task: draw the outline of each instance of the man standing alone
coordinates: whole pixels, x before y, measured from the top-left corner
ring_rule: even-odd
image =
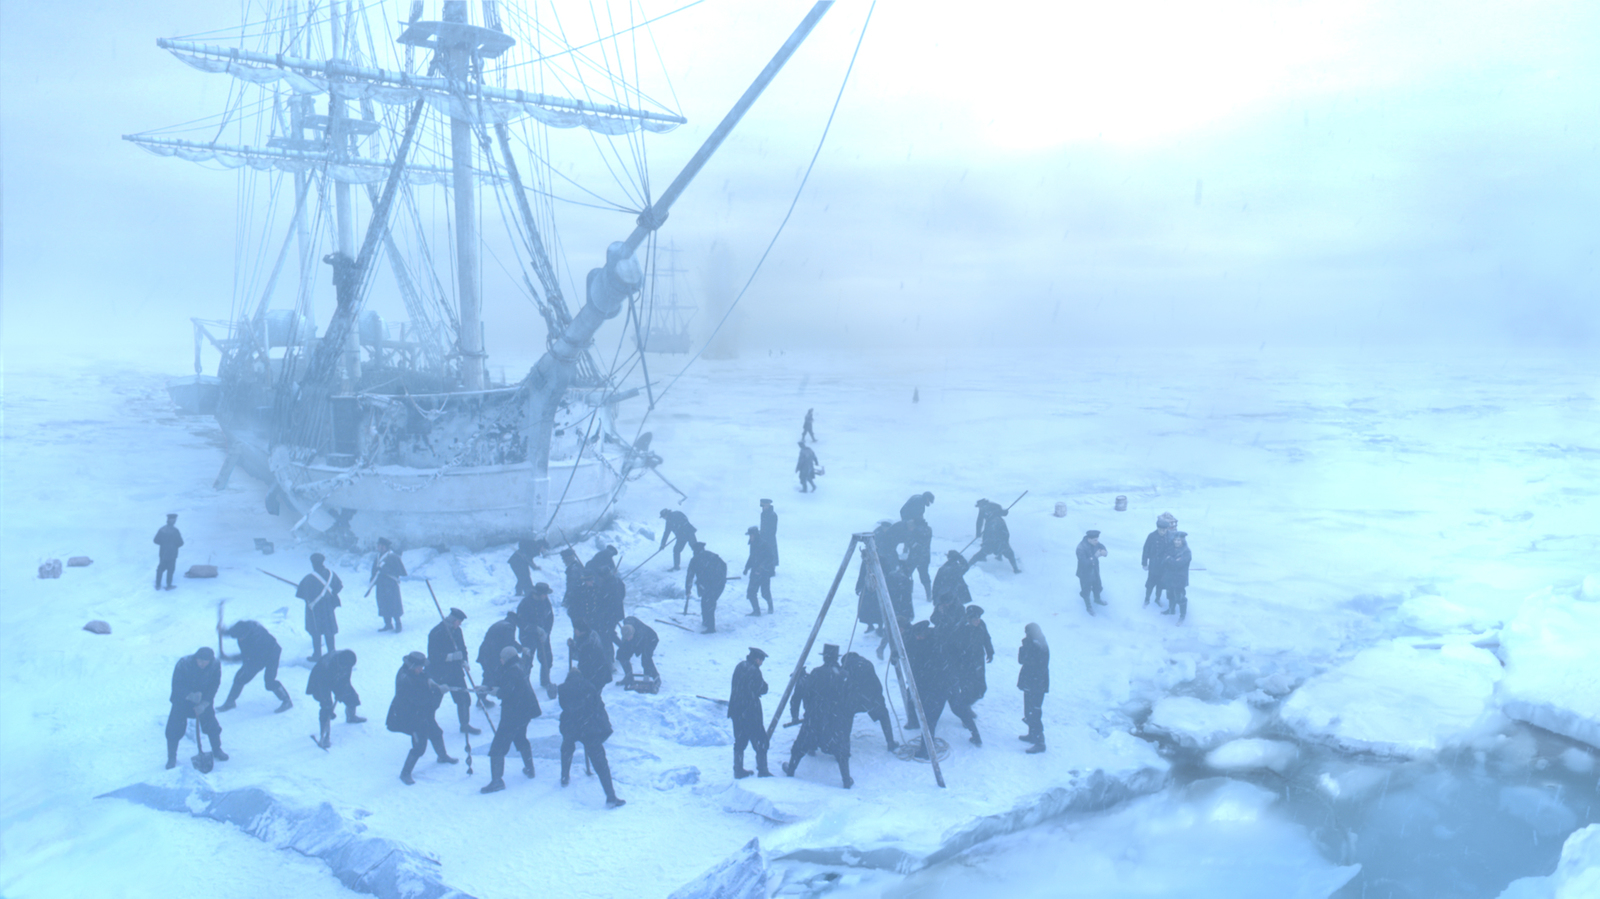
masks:
[[[163,572],[167,575],[165,589],[170,590],[174,588],[172,582],[175,570],[178,551],[184,544],[181,534],[175,525],[178,515],[170,512],[166,517],[166,524],[159,529],[153,540],[159,548],[158,568],[156,574],[155,589],[162,589],[161,581]]]

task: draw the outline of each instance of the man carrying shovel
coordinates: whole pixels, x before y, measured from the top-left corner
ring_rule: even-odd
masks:
[[[229,757],[220,746],[220,727],[213,708],[214,697],[220,686],[220,670],[211,647],[202,646],[194,654],[181,658],[174,667],[170,695],[171,709],[165,731],[167,742],[167,770],[177,766],[177,747],[187,731],[189,718],[195,719],[198,727],[208,735],[212,749],[210,755],[202,752],[195,759],[196,768],[209,771],[212,759],[227,761]]]

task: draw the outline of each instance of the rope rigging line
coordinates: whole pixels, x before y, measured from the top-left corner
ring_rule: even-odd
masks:
[[[823,148],[850,79],[871,20],[877,0],[873,0],[866,15],[848,66],[817,145],[789,207],[770,241],[743,286],[699,350],[691,358],[684,367],[662,390],[657,401],[668,392],[700,357],[728,320],[756,278],[790,219],[796,207]]]

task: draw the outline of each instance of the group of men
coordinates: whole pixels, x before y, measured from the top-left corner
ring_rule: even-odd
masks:
[[[728,580],[726,562],[697,538],[697,530],[684,513],[676,510],[662,509],[660,515],[665,524],[659,552],[673,541],[673,571],[679,570],[682,548],[691,547],[692,555],[685,574],[684,592],[686,601],[698,593],[701,609],[701,633],[716,633],[715,609]],[[761,498],[759,524],[749,527],[746,532],[748,552],[742,573],[747,579],[747,599],[751,606],[750,616],[760,617],[763,599],[769,614],[776,612],[770,584],[779,563],[777,537],[778,517],[771,499]]]

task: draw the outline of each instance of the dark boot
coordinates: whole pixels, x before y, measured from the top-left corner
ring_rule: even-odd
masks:
[[[1143,603],[1144,608],[1150,606],[1151,596],[1153,591],[1153,587],[1146,587]]]
[[[752,776],[753,772],[744,768],[744,751],[741,749],[736,749],[734,755],[734,776],[737,780]]]
[[[1092,616],[1094,615],[1094,609],[1088,593],[1084,591],[1081,595],[1087,612]]]
[[[503,756],[491,756],[491,781],[484,787],[480,789],[480,793],[485,794],[501,791],[506,788],[503,778],[505,764]]]
[[[1036,754],[1046,752],[1046,747],[1045,740],[1041,734],[1036,742],[1026,750],[1026,754]]]
[[[286,688],[278,684],[276,690],[273,691],[280,700],[280,705],[275,709],[275,713],[281,713],[286,711],[293,707],[293,702]]]
[[[384,619],[384,626],[380,628],[380,632],[391,632],[395,630],[392,619],[385,617]]]
[[[759,777],[765,778],[773,776],[768,767],[768,755],[767,750],[764,746],[756,748],[757,773]]]
[[[352,724],[365,723],[368,719],[357,714],[355,707],[346,705],[346,722]]]
[[[598,747],[598,751],[591,755],[589,745],[585,745],[586,757],[591,763],[607,798],[606,803],[609,808],[616,808],[624,805],[625,801],[617,797],[615,792],[608,761],[602,746]]]
[[[398,634],[402,631],[402,625],[400,617],[394,617],[394,632]]]
[[[436,753],[436,758],[438,763],[456,764],[460,760],[451,756],[447,752],[443,742],[442,733],[437,732],[430,737],[430,741]]]
[[[1102,599],[1100,591],[1095,591],[1093,597],[1094,603],[1098,605],[1109,605],[1106,601]]]
[[[167,754],[166,769],[170,770],[177,766],[177,752],[178,740],[168,739],[167,744]]]
[[[970,740],[974,745],[980,747],[983,745],[981,735],[975,721],[966,722],[971,735]]]
[[[837,759],[843,788],[848,789],[852,788],[854,783],[853,779],[850,774],[848,756],[843,756]]]
[[[481,730],[470,724],[470,719],[471,709],[470,705],[458,705],[458,716],[461,732],[470,735],[476,735],[481,734]]]
[[[564,744],[562,748],[560,761],[561,767],[560,785],[564,787],[568,786],[570,782],[570,772],[573,759],[574,750]]]
[[[413,748],[408,754],[400,776],[400,778],[405,784],[410,785],[414,784],[413,771],[416,763],[421,757],[423,750],[419,748]]]
[[[524,763],[523,772],[525,776],[531,779],[535,777],[535,768],[531,753],[528,751],[522,751],[521,756]]]
[[[885,737],[887,749],[892,752],[896,749],[898,745],[893,736],[892,728],[886,714],[880,722]]]
[[[228,761],[231,757],[220,747],[220,735],[208,735],[209,741],[212,748],[212,756],[219,761]]]
[[[328,749],[331,745],[331,734],[330,730],[331,724],[331,719],[322,719],[320,722],[320,737],[318,741],[319,746],[324,749]]]

